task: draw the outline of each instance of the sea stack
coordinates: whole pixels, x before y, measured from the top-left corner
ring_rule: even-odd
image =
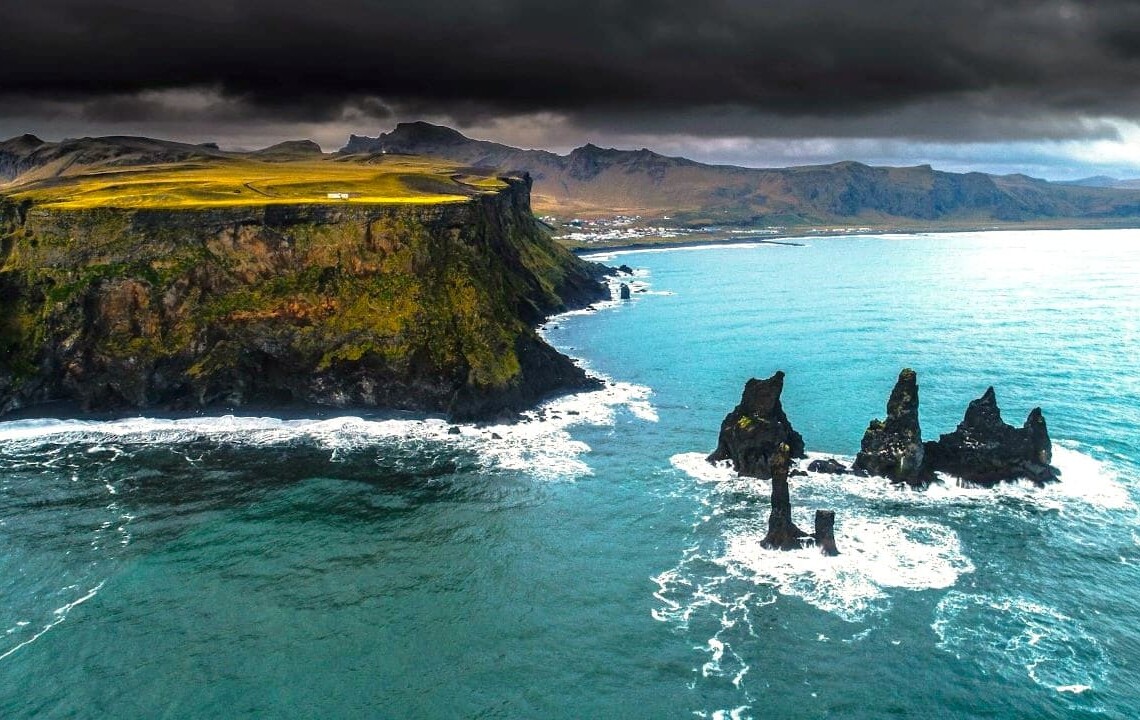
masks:
[[[771,457],[770,470],[772,482],[770,515],[768,521],[768,531],[761,543],[766,549],[794,550],[803,547],[800,539],[808,535],[795,526],[791,519],[790,491],[788,481],[791,458],[791,449],[787,443],[781,443]]]
[[[706,459],[713,463],[730,460],[737,473],[760,478],[772,477],[772,462],[781,446],[787,445],[789,459],[804,457],[804,443],[801,435],[795,431],[783,410],[780,399],[785,374],[778,370],[772,377],[763,380],[754,378],[747,381],[740,403],[727,415],[722,423],[716,450]]]
[[[630,286],[625,283],[620,283],[619,294],[621,300],[629,300],[631,297],[631,293]]]
[[[853,468],[856,472],[885,477],[897,483],[905,482],[913,486],[923,485],[929,478],[924,466],[924,449],[919,422],[919,399],[916,372],[908,367],[901,371],[888,401],[885,420],[872,419],[864,435]]]
[[[1051,443],[1041,408],[1033,408],[1022,428],[1016,428],[1002,421],[994,390],[991,386],[982,396],[969,404],[963,420],[954,432],[942,435],[937,442],[927,442],[925,446],[926,462],[930,470],[945,472],[956,476],[969,484],[991,486],[1002,481],[1026,478],[1040,484],[1059,480],[1059,471],[1051,465],[1052,458]]]
[[[830,510],[816,510],[814,526],[815,531],[813,536],[820,551],[825,556],[833,557],[840,554],[835,543],[834,530],[835,512]]]

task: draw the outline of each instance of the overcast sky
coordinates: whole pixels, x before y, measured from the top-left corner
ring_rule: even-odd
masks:
[[[138,134],[247,148],[308,136],[330,151],[342,147],[349,133],[376,135],[402,120],[425,119],[450,125],[472,136],[562,152],[588,141],[604,146],[641,147],[712,162],[773,166],[854,159],[875,164],[919,164],[1068,178],[1100,173],[1140,177],[1140,2],[1118,0],[1092,2],[833,0],[665,0],[322,0],[38,0],[0,3],[0,137],[32,132],[46,139],[103,134]]]

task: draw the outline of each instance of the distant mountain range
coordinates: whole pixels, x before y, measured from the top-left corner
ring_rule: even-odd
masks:
[[[1124,179],[1114,178],[1109,176],[1099,175],[1080,179],[1068,181],[1062,181],[1057,184],[1064,184],[1085,187],[1117,188],[1122,189],[1140,189],[1140,178]]]
[[[1030,224],[1047,227],[1140,226],[1140,181],[1098,177],[1068,182],[1051,182],[1022,175],[941,172],[924,165],[909,167],[874,167],[852,161],[823,165],[767,169],[705,164],[646,150],[603,149],[589,143],[564,155],[472,139],[450,128],[413,121],[373,138],[353,135],[338,155],[365,164],[382,155],[405,154],[441,158],[468,169],[529,172],[534,181],[533,206],[537,212],[561,218],[639,215],[648,220],[667,216],[675,223],[693,225],[768,225],[788,228],[865,226],[879,229],[964,228]],[[198,145],[135,137],[87,138],[49,142],[27,135],[0,142],[0,189],[140,165],[214,163],[227,158],[249,158],[271,162],[321,158],[319,145],[306,140],[291,141],[253,152],[223,151],[213,144]]]
[[[631,214],[695,223],[807,226],[815,225],[926,226],[1025,223],[1068,225],[1124,225],[1140,223],[1140,182],[1096,178],[1068,183],[1049,182],[1019,174],[952,173],[934,170],[928,165],[908,167],[874,167],[851,161],[826,165],[763,169],[705,164],[682,158],[664,156],[645,149],[631,151],[601,148],[589,143],[565,155],[471,139],[452,129],[422,122],[400,123],[393,131],[372,138],[353,135],[341,154],[400,153],[441,157],[467,165],[529,172],[534,180],[534,209],[562,217]]]
[[[24,184],[49,181],[53,179],[136,166],[209,162],[229,158],[254,158],[269,162],[321,157],[322,151],[317,144],[308,140],[289,141],[251,152],[221,151],[216,144],[210,143],[196,145],[141,137],[118,136],[91,138],[69,139],[58,142],[46,142],[32,135],[24,135],[0,142],[0,184]]]

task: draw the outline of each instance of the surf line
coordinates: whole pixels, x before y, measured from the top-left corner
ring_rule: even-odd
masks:
[[[77,599],[58,608],[53,613],[58,617],[52,622],[47,624],[38,632],[30,638],[22,642],[0,655],[0,662],[24,647],[33,643],[53,628],[63,622],[66,618],[70,610],[95,596],[100,589],[105,585],[106,580],[99,582],[94,588],[89,590],[87,594]]]

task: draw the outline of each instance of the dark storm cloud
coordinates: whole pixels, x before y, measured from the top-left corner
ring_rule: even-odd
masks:
[[[1087,118],[1136,115],[1140,107],[1140,9],[1133,2],[903,2],[896,0],[684,1],[400,0],[214,0],[161,3],[152,0],[42,0],[0,5],[0,115],[28,114],[36,102],[69,101],[93,118],[126,120],[192,112],[207,120],[269,119],[316,123],[349,117],[382,118],[392,114],[445,114],[468,126],[498,117],[545,112],[563,114],[582,126],[701,135],[867,134],[868,129],[914,137],[1071,137],[1111,133]],[[161,92],[182,89],[208,94],[218,101],[182,107]]]

